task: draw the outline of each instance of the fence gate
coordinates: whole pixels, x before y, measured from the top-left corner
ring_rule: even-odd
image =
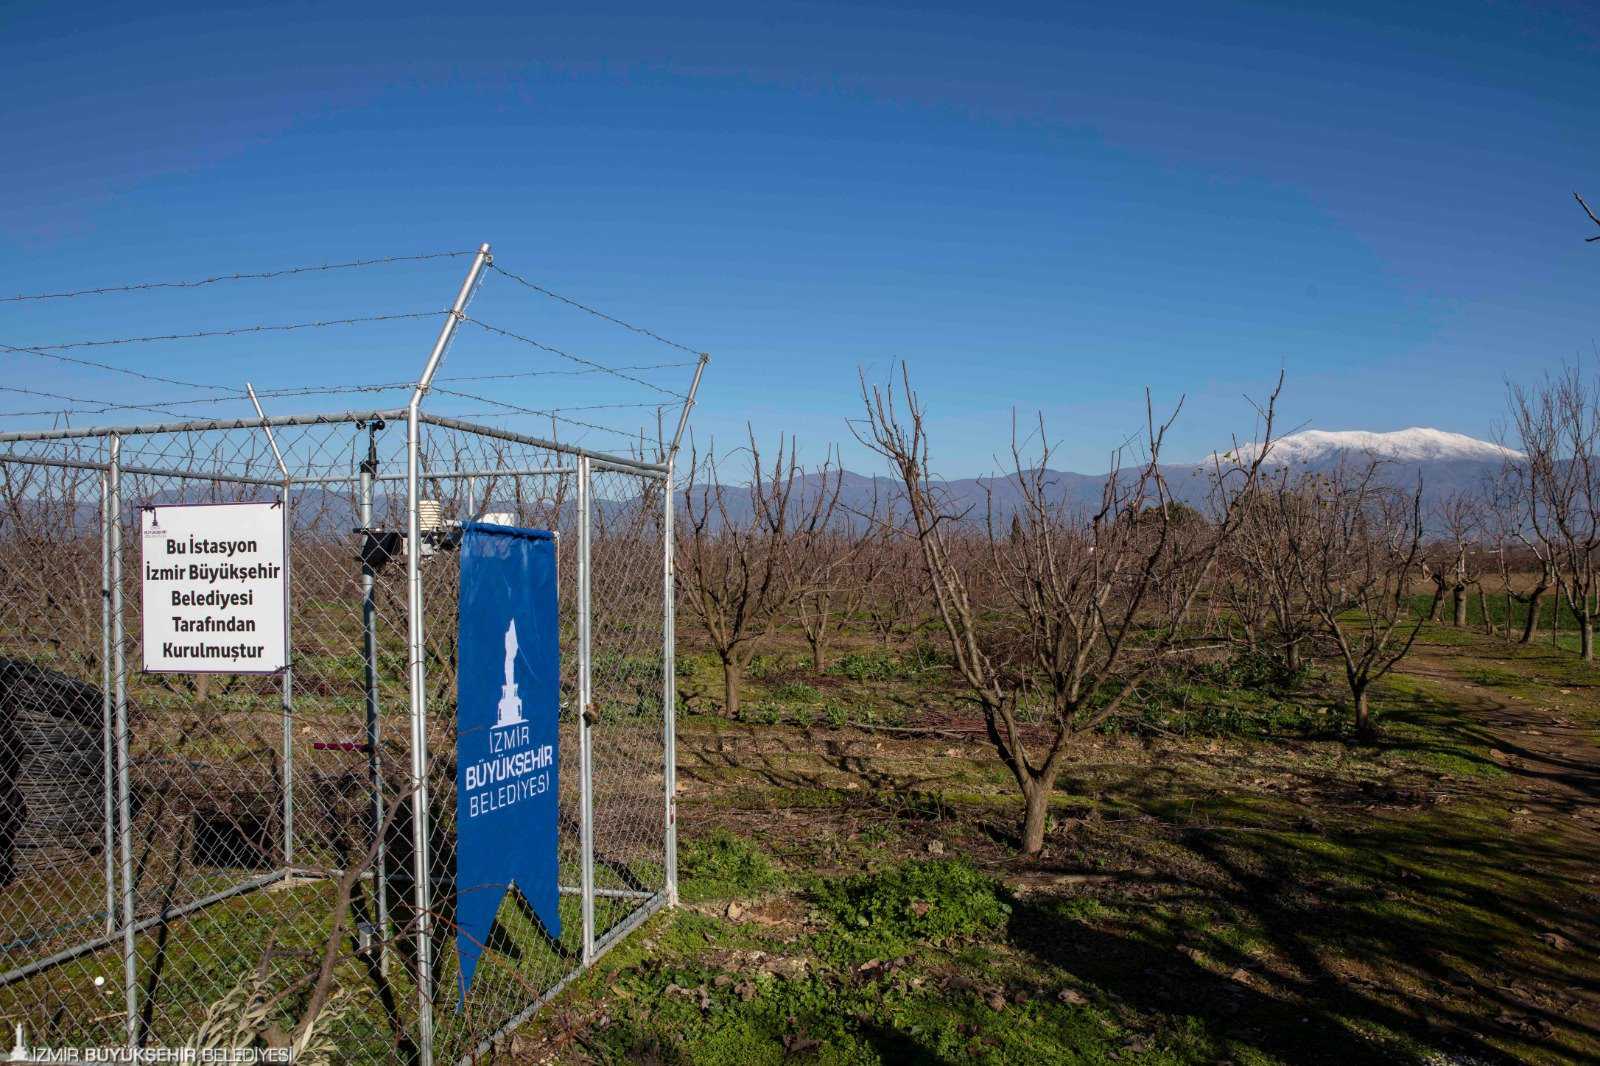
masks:
[[[409,408],[0,435],[0,1017],[34,1048],[292,1048],[294,1061],[451,1062],[478,1060],[621,937],[675,897],[671,456],[616,456],[428,413],[420,403],[459,314],[449,317]],[[514,891],[503,901],[468,994],[459,1003],[455,939],[455,693],[460,524],[475,518],[556,532],[560,663],[558,836],[561,937],[551,938]],[[141,516],[151,507],[246,502],[278,504],[287,551],[286,668],[273,673],[152,673],[141,668],[144,629],[168,606],[142,596]],[[489,256],[483,248],[455,306],[460,312]]]

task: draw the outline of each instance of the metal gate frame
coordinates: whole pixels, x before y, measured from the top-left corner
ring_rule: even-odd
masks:
[[[332,476],[297,470],[284,457],[275,431],[308,427],[405,425],[406,688],[408,693],[411,880],[415,915],[416,1062],[433,1066],[437,1040],[435,866],[429,723],[427,598],[422,564],[424,483],[466,479],[470,487],[477,479],[544,477],[576,479],[576,621],[580,884],[560,886],[564,895],[579,897],[582,920],[581,954],[566,975],[520,1005],[489,1032],[449,1041],[463,1063],[477,1061],[654,912],[677,904],[674,563],[673,558],[674,462],[709,357],[700,355],[673,436],[654,463],[428,413],[423,402],[492,255],[486,243],[475,255],[405,409],[267,416],[256,401],[257,418],[176,422],[0,434],[0,477],[14,465],[88,471],[99,483],[102,735],[105,913],[101,933],[0,973],[0,991],[26,978],[120,943],[128,1047],[140,1045],[139,937],[230,899],[277,885],[348,872],[296,864],[294,769],[295,713],[294,578],[285,572],[287,665],[281,673],[282,752],[281,862],[276,868],[146,917],[138,917],[131,806],[129,704],[123,569],[126,476],[181,479],[276,491],[283,504],[286,547],[294,545],[296,492],[322,486],[357,485],[362,530],[372,529],[375,485],[403,477],[377,473],[374,429],[369,434],[369,454],[354,474]],[[595,734],[592,560],[596,476],[624,475],[640,484],[640,505],[654,495],[660,536],[660,648],[662,885],[656,890],[596,886]],[[215,469],[181,469],[124,462],[124,444],[131,439],[224,432],[264,433],[280,476],[267,477]],[[363,560],[361,571],[367,748],[376,839],[374,861],[359,876],[381,882],[385,875],[383,782],[378,767],[378,659],[373,612],[374,568]],[[423,436],[430,431],[564,458],[571,466],[429,468]],[[609,928],[596,927],[596,898],[631,901],[630,913]],[[388,894],[376,891],[380,909]]]

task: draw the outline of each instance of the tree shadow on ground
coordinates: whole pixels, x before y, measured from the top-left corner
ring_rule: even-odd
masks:
[[[1600,877],[1600,840],[1569,819],[1508,820],[1510,778],[1472,776],[1438,784],[1379,763],[1368,770],[1285,754],[1262,765],[1242,749],[1215,756],[1196,751],[1138,766],[1077,763],[1059,788],[1064,800],[1083,796],[1085,817],[1065,816],[1041,859],[1008,858],[1011,876],[1037,890],[1019,903],[1012,927],[1013,947],[1078,976],[1129,1009],[1196,1018],[1213,1040],[1294,1062],[1404,1062],[1392,1037],[1486,1061],[1594,1061],[1600,1046]],[[841,811],[938,819],[958,834],[1009,851],[1008,807],[956,802],[924,790],[928,775],[885,765],[850,745],[818,752],[812,739],[766,736],[762,749],[685,753],[720,785],[730,773],[771,788],[816,790]],[[1374,753],[1439,754],[1482,761],[1487,746],[1517,754],[1517,747],[1441,701],[1427,700],[1425,730],[1385,740]],[[1110,917],[1083,918],[1063,904],[1086,897],[1108,904]]]
[[[1115,880],[1096,887],[1094,896],[1112,905],[1109,919],[1078,918],[1062,897],[1021,901],[1012,926],[1013,945],[1100,987],[1107,996],[1139,1009],[1195,1013],[1216,1039],[1232,1039],[1292,1062],[1393,1061],[1393,1053],[1352,1030],[1350,1023],[1497,1062],[1535,1057],[1587,1062],[1600,1040],[1595,1021],[1600,995],[1592,946],[1600,939],[1596,908],[1571,905],[1593,897],[1594,850],[1560,838],[1498,834],[1475,813],[1448,809],[1368,813],[1329,830],[1297,828],[1289,810],[1256,813],[1257,826],[1218,824],[1166,827],[1168,832],[1085,826],[1074,845],[1059,844],[1046,866],[1085,853],[1101,858],[1101,869],[1165,868],[1180,871],[1169,887]],[[1154,774],[1126,782],[1121,798],[1151,811],[1174,807],[1169,780]],[[1190,805],[1183,812],[1190,820],[1213,816]]]

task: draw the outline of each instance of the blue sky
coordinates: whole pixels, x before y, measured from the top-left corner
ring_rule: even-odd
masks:
[[[729,446],[750,421],[763,438],[795,431],[812,457],[837,440],[853,469],[873,469],[844,424],[857,411],[856,368],[879,380],[904,357],[932,412],[936,466],[949,476],[987,472],[1007,444],[1012,409],[1043,412],[1062,466],[1090,471],[1141,422],[1146,385],[1160,408],[1188,396],[1169,454],[1190,459],[1251,428],[1249,405],[1286,368],[1285,424],[1382,430],[1422,424],[1488,437],[1503,412],[1503,382],[1593,355],[1600,252],[1570,194],[1586,188],[1600,201],[1600,148],[1592,135],[1600,83],[1600,22],[1586,5],[1095,5],[702,5],[686,8],[472,4],[459,9],[278,4],[258,9],[78,7],[0,4],[0,296],[477,246],[489,240],[503,267],[712,354],[695,431]],[[175,291],[0,304],[0,344],[28,345],[443,308],[465,263],[448,259]],[[199,383],[272,387],[401,381],[418,373],[437,321],[404,320],[288,333],[63,351]],[[481,320],[609,365],[654,366],[683,356],[491,276],[473,307]],[[658,393],[599,376],[545,375],[456,387],[518,408],[597,408],[571,417],[612,426],[648,420]],[[213,394],[10,353],[6,384],[114,403],[189,400]],[[444,371],[458,377],[578,365],[481,330],[465,330]],[[541,420],[478,400],[438,396],[435,406],[533,430]],[[275,411],[404,402],[400,394],[273,398]],[[600,448],[623,446],[602,430],[566,423],[562,434]],[[0,412],[42,410],[60,402],[0,392]],[[670,366],[634,375],[679,390],[688,370]],[[42,425],[49,416],[8,415],[8,426]],[[238,412],[237,400],[185,410]]]

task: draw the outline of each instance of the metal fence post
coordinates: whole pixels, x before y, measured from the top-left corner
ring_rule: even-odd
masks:
[[[126,1028],[130,1049],[138,1048],[139,1040],[137,965],[135,950],[135,891],[132,848],[129,739],[124,632],[122,574],[122,500],[120,474],[121,437],[113,434],[110,438],[107,477],[111,505],[110,528],[110,585],[111,631],[115,700],[114,712],[116,740],[118,819],[122,891],[122,919]]]
[[[291,508],[291,475],[251,383],[246,382],[246,390],[259,418],[283,479],[280,494],[284,549],[283,579],[284,589],[284,614],[283,629],[285,664],[281,673],[282,743],[283,752],[282,847],[285,878],[293,876],[294,818],[293,741],[293,699],[292,604],[293,586],[291,573],[293,546]]]
[[[581,905],[582,921],[582,966],[587,967],[593,962],[595,939],[594,904],[594,848],[591,707],[591,568],[590,547],[591,471],[589,459],[585,456],[578,460],[578,556],[577,563],[579,686],[578,708],[580,767]]]
[[[431,863],[425,673],[425,636],[421,560],[421,404],[491,254],[488,243],[481,245],[442,327],[407,408],[407,525],[408,651],[411,742],[411,789],[417,985],[419,1005],[418,1028],[418,1066],[433,1066],[433,954],[431,912]]]
[[[105,886],[105,936],[114,936],[116,929],[116,871],[115,758],[113,676],[112,609],[111,605],[112,573],[111,527],[114,522],[108,472],[102,471],[100,478],[101,563],[102,725],[102,753],[103,845]]]
[[[710,360],[709,354],[701,353],[697,361],[692,379],[670,446],[666,449],[663,514],[663,560],[664,564],[663,613],[663,720],[665,759],[665,854],[667,898],[669,907],[678,905],[676,769],[675,615],[674,524],[675,502],[675,461],[705,369]]]
[[[662,528],[663,534],[663,697],[665,858],[667,902],[669,906],[678,906],[676,795],[675,659],[674,487],[673,461],[669,456],[664,483]]]
[[[414,409],[408,412],[407,435],[407,505],[408,661],[411,746],[411,786],[413,878],[416,949],[416,981],[419,1003],[418,1030],[420,1066],[432,1066],[433,1022],[432,1012],[431,875],[427,771],[428,755],[426,725],[425,656],[420,565],[421,551],[419,461],[420,436],[419,413]]]
[[[385,806],[380,753],[380,709],[378,683],[375,584],[376,573],[370,550],[363,550],[361,564],[365,715],[365,736],[373,817],[375,889],[380,973],[388,975],[390,926],[386,884],[386,844],[383,837]],[[373,529],[373,490],[378,471],[376,435],[383,422],[374,420],[368,424],[368,452],[360,465],[359,500],[359,518],[364,531]]]
[[[285,480],[281,493],[284,551],[283,575],[284,593],[284,613],[283,628],[285,663],[281,678],[283,766],[283,857],[286,878],[293,875],[294,849],[294,818],[293,653],[292,633],[293,585],[291,573],[293,552],[291,487],[285,470]]]

